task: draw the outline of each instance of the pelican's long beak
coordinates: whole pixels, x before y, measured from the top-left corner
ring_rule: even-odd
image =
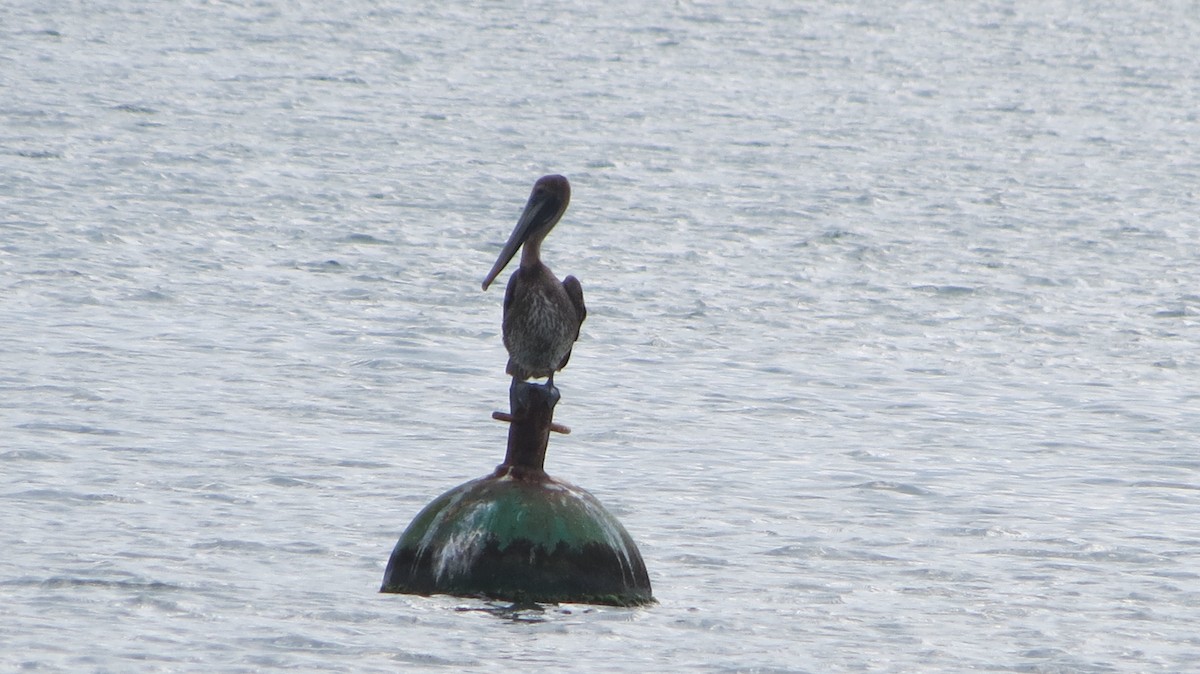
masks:
[[[552,191],[543,188],[540,180],[530,196],[525,208],[508,240],[499,255],[493,267],[482,282],[482,289],[487,290],[490,285],[512,259],[518,250],[536,231],[543,237],[561,216],[566,205],[559,196]]]

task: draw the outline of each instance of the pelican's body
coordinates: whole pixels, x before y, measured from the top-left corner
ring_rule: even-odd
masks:
[[[553,374],[566,365],[586,314],[581,285],[572,275],[560,282],[540,258],[540,243],[563,215],[569,202],[570,188],[566,177],[551,175],[537,180],[525,209],[504,248],[482,285],[484,291],[515,255],[518,248],[522,249],[520,265],[508,282],[503,305],[503,339],[509,355],[506,371],[518,380],[547,377],[547,386],[553,386]]]

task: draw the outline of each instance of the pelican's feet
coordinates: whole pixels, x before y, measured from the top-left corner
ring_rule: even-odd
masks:
[[[537,384],[514,378],[510,390],[510,409],[508,413],[496,411],[492,413],[492,418],[510,423],[527,419],[534,414],[540,413],[544,414],[550,419],[549,426],[550,430],[562,434],[570,434],[570,428],[552,421],[553,410],[561,398],[558,389],[551,384]]]
[[[539,407],[545,408],[550,414],[560,400],[561,396],[557,388],[550,382],[544,385],[532,383],[514,378],[510,390],[510,414],[516,418],[522,418],[532,410]]]

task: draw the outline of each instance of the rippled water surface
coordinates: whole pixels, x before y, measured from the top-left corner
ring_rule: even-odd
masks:
[[[336,671],[1180,672],[1200,658],[1200,270],[1200,120],[1200,17],[1191,3],[569,2],[15,2],[0,7],[0,438],[0,669],[7,671]],[[591,312],[561,386],[557,419],[575,431],[552,439],[547,470],[598,495],[640,543],[660,604],[637,611],[576,605],[497,616],[480,601],[377,594],[396,537],[425,502],[500,462],[506,429],[488,416],[507,402],[498,290],[478,287],[539,174],[569,175],[573,205],[544,248],[552,268],[581,278]]]

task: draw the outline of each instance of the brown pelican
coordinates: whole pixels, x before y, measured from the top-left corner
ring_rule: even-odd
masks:
[[[547,377],[547,388],[553,388],[553,374],[566,366],[586,313],[581,285],[575,277],[567,276],[561,283],[540,258],[540,244],[565,212],[570,199],[570,188],[566,177],[550,174],[539,179],[534,186],[523,213],[493,267],[481,284],[485,291],[514,256],[518,248],[523,248],[519,267],[508,282],[503,305],[502,339],[510,355],[505,371],[517,380]]]

